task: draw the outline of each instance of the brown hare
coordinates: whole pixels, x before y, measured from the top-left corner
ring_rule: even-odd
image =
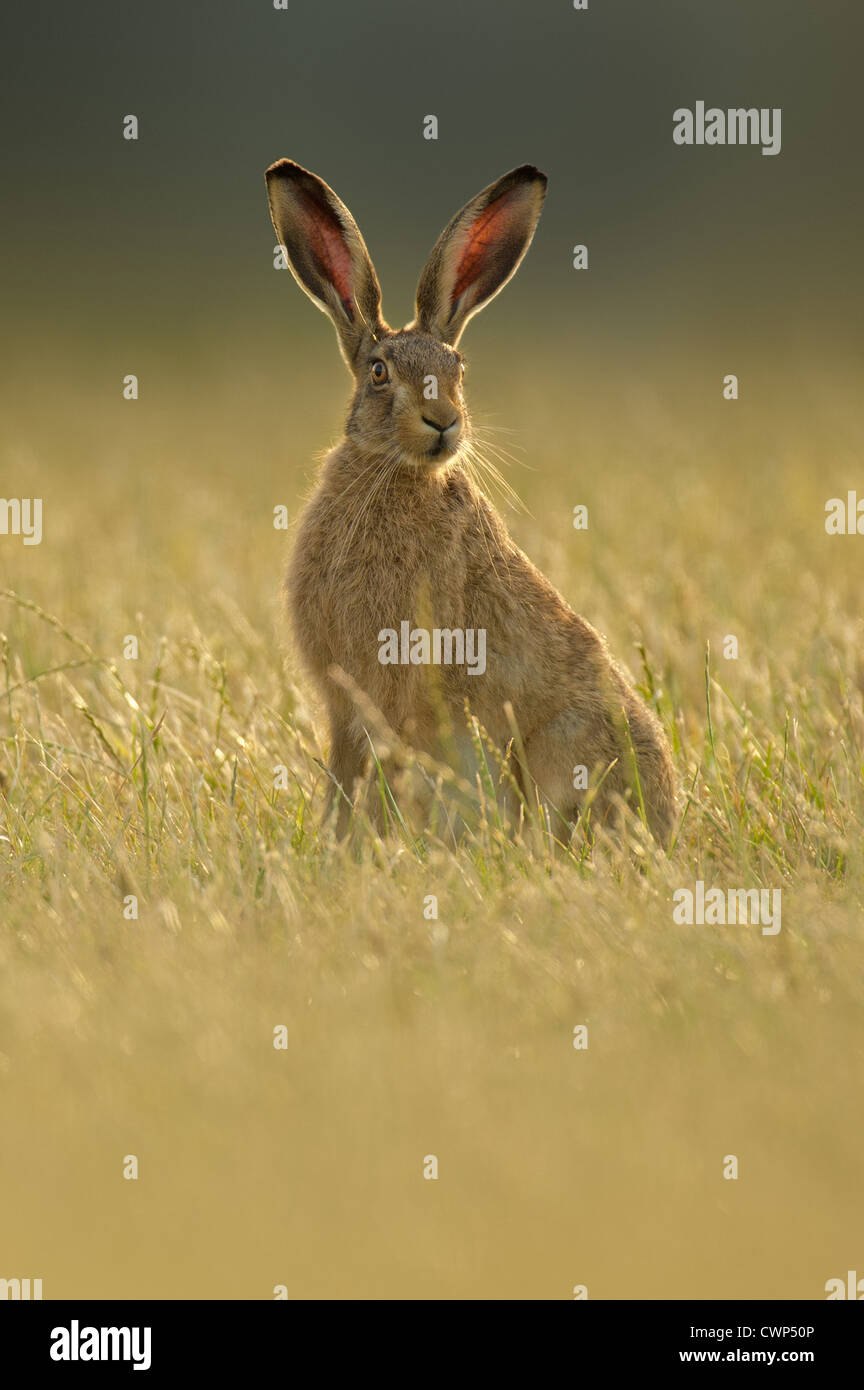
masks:
[[[469,476],[460,453],[470,437],[458,343],[464,326],[513,276],[533,237],[545,195],[546,177],[530,164],[509,171],[467,203],[440,235],[419,278],[414,322],[395,332],[382,319],[380,285],[362,237],[349,211],[325,182],[286,158],[265,173],[274,228],[296,282],[332,320],[355,383],[343,439],[327,456],[315,491],[303,514],[286,582],[288,604],[299,648],[327,704],[331,730],[330,770],[340,808],[338,829],[343,832],[370,759],[370,740],[358,690],[407,744],[439,756],[443,721],[465,741],[467,704],[500,750],[510,749],[515,779],[531,798],[536,790],[558,825],[576,821],[589,798],[591,825],[620,815],[625,801],[644,816],[657,840],[668,846],[675,816],[676,782],[670,751],[660,724],[613,662],[600,635],[573,610],[512,540],[503,521]],[[463,657],[474,643],[473,665]]]

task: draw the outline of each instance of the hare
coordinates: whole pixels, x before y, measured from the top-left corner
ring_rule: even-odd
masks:
[[[361,234],[348,209],[321,178],[285,158],[266,170],[270,211],[277,237],[297,283],[331,319],[355,384],[342,440],[329,453],[300,524],[285,587],[298,646],[326,703],[331,727],[331,798],[339,801],[337,832],[344,833],[370,760],[370,740],[358,690],[410,747],[438,755],[443,721],[466,739],[466,703],[502,752],[518,748],[514,777],[525,793],[536,790],[558,824],[574,823],[591,799],[589,824],[617,818],[626,802],[643,813],[657,841],[668,846],[675,814],[676,780],[669,746],[657,719],[623,677],[598,632],[576,613],[512,540],[502,519],[467,472],[463,452],[471,436],[458,343],[467,321],[493,298],[515,273],[533,237],[545,196],[547,178],[531,164],[512,169],[469,201],[440,234],[419,279],[414,320],[397,332],[382,319],[380,286]],[[460,643],[483,634],[484,662],[459,661]],[[430,661],[429,629],[444,635],[443,660]]]

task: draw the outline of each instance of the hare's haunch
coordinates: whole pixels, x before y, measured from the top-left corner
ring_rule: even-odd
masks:
[[[414,322],[395,332],[382,320],[380,287],[363,239],[348,209],[321,179],[287,159],[272,164],[266,175],[272,220],[290,268],[301,288],[331,317],[355,384],[343,440],[328,454],[315,492],[303,515],[286,584],[296,640],[328,706],[332,739],[330,769],[339,794],[341,827],[370,759],[366,721],[351,688],[362,693],[409,745],[440,754],[443,722],[465,740],[465,701],[500,749],[519,744],[515,775],[524,788],[533,781],[553,815],[575,822],[588,796],[595,825],[628,803],[644,811],[655,837],[668,844],[675,814],[676,783],[669,747],[658,720],[627,682],[596,631],[572,609],[511,539],[502,520],[465,469],[471,430],[462,390],[463,364],[457,345],[464,326],[513,276],[531,241],[545,197],[546,176],[527,164],[508,173],[473,198],[445,227],[419,279]]]

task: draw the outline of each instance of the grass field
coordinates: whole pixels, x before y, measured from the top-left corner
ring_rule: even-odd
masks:
[[[382,1296],[570,1298],[581,1284],[592,1298],[823,1298],[826,1280],[861,1266],[862,866],[864,815],[864,658],[860,538],[825,536],[824,502],[856,485],[852,383],[835,370],[752,382],[737,403],[722,402],[719,381],[661,360],[648,372],[573,380],[559,360],[472,365],[470,402],[517,458],[506,474],[529,510],[505,514],[520,543],[628,665],[669,729],[682,782],[682,825],[671,858],[647,846],[582,862],[499,832],[481,787],[475,831],[456,851],[418,825],[345,848],[320,830],[324,729],[281,622],[278,591],[289,538],[271,525],[274,505],[298,513],[316,454],[338,430],[344,382],[323,328],[321,354],[297,347],[260,370],[168,363],[133,404],[99,384],[59,385],[49,411],[26,383],[10,390],[4,491],[44,498],[43,544],[1,536],[0,938],[1,1276],[42,1277],[46,1297],[233,1297]],[[782,888],[782,931],[673,924],[672,893],[701,879],[709,886]],[[575,504],[589,506],[589,530],[572,530]],[[123,1179],[125,1156],[138,1156],[138,1181]],[[438,1181],[423,1180],[425,1156],[439,1159]],[[274,790],[276,765],[289,768],[289,790]],[[724,1180],[724,1157],[735,1154],[740,1177]],[[572,1046],[578,1024],[588,1025],[588,1050]],[[126,635],[138,637],[139,659],[124,659]],[[723,658],[726,636],[738,638],[738,660]],[[438,898],[438,921],[423,916],[428,894]]]

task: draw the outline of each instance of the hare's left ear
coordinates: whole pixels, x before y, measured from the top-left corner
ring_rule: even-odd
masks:
[[[455,346],[468,319],[494,297],[515,272],[531,241],[540,215],[546,190],[547,177],[532,165],[523,165],[509,172],[481,192],[460,211],[441,234],[419,279],[416,301],[416,326]]]

